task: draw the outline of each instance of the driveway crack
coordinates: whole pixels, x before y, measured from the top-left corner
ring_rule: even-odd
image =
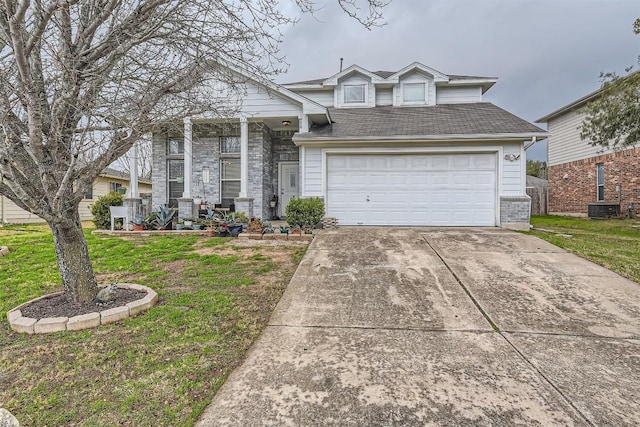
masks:
[[[482,307],[462,281],[440,254],[435,247],[433,247],[424,234],[423,239],[445,266],[476,307],[491,326],[505,341],[520,357],[526,363],[573,409],[589,426],[595,427],[595,424],[561,391],[532,361],[527,358],[523,352],[502,333],[499,328],[486,311]]]
[[[432,249],[436,256],[440,259],[443,264],[455,279],[459,285],[467,295],[486,320],[490,325],[496,332],[500,332],[499,328],[493,321],[488,314],[482,307],[469,290],[464,284],[458,276],[435,248],[431,244],[423,234],[422,238],[431,249]]]

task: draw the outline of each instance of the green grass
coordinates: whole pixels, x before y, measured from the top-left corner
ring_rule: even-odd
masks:
[[[189,236],[156,236],[127,240],[113,237],[86,235],[95,271],[100,282],[133,282],[149,286],[159,293],[160,303],[144,315],[91,330],[43,335],[18,334],[11,330],[6,319],[6,312],[21,303],[45,294],[61,290],[51,234],[44,226],[0,227],[0,245],[9,247],[12,253],[0,259],[0,404],[14,414],[23,426],[105,426],[122,425],[145,426],[191,426],[206,407],[231,370],[241,362],[247,349],[263,329],[285,286],[307,248],[299,246],[251,247],[237,245],[230,239]]]
[[[640,283],[640,229],[633,225],[640,225],[640,220],[593,220],[589,219],[554,216],[533,216],[530,223],[536,228],[550,230],[572,236],[566,237],[561,235],[539,231],[529,232],[568,251],[590,260],[634,281]]]

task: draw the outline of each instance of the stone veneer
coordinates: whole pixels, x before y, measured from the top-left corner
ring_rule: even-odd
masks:
[[[604,163],[604,202],[621,205],[621,212],[625,212],[629,203],[634,203],[634,214],[640,214],[640,147],[638,147],[558,165],[550,166],[548,170],[548,211],[551,213],[570,214],[586,216],[588,212],[588,204],[597,202],[597,164]],[[621,186],[620,201],[616,190],[617,183]]]
[[[284,161],[299,161],[299,149],[292,141],[291,137],[295,130],[273,131],[262,123],[249,123],[249,174],[247,199],[238,200],[236,207],[237,212],[250,207],[250,215],[270,220],[274,212],[269,203],[274,194],[278,194],[278,163]],[[239,122],[214,124],[210,123],[194,123],[192,148],[193,152],[192,173],[192,197],[199,197],[211,203],[220,203],[220,157],[219,137],[224,136],[238,136],[240,132]],[[167,203],[167,159],[182,159],[183,155],[171,156],[166,155],[166,142],[169,137],[183,138],[178,127],[173,130],[153,135],[153,191],[152,202],[154,211],[160,205]],[[202,182],[202,169],[206,166],[210,169],[210,178],[208,183]],[[184,202],[180,207],[179,217],[187,216],[187,208]],[[194,208],[192,216],[197,215]]]
[[[138,314],[147,310],[155,305],[158,301],[158,297],[157,293],[148,287],[136,284],[126,283],[117,283],[118,287],[146,292],[146,294],[144,298],[129,303],[124,306],[115,307],[69,318],[67,317],[44,318],[39,320],[22,316],[21,308],[25,307],[37,301],[62,294],[61,292],[34,299],[19,306],[11,310],[6,314],[10,325],[15,331],[28,334],[58,332],[68,330],[79,330],[93,328],[103,324],[112,323]]]
[[[529,230],[530,226],[531,197],[524,195],[526,196],[512,197],[500,197],[500,222],[502,228],[521,230]]]

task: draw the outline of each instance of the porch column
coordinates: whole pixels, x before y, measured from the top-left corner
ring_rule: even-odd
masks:
[[[240,140],[241,144],[240,149],[240,159],[241,177],[239,198],[247,198],[248,196],[247,190],[248,184],[249,159],[248,150],[249,137],[248,122],[246,117],[240,117]]]
[[[182,198],[191,198],[192,163],[192,124],[191,119],[188,117],[184,119],[184,188]]]
[[[299,133],[309,132],[308,119],[306,115],[302,115],[298,117],[299,125]]]
[[[129,151],[130,175],[130,190],[129,194],[131,198],[139,198],[138,173],[138,146],[137,141]]]

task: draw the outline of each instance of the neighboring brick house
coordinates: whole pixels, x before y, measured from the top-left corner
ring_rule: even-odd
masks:
[[[635,214],[640,214],[640,148],[614,149],[606,149],[600,146],[592,146],[580,137],[581,126],[585,117],[584,108],[587,103],[599,96],[599,89],[537,120],[540,123],[547,123],[549,135],[548,142],[548,213],[579,216],[588,216],[589,205],[604,204],[619,205],[620,212],[625,213],[630,206]]]
[[[324,199],[328,216],[336,217],[341,225],[498,226],[516,228],[529,228],[530,200],[525,191],[526,143],[547,136],[545,131],[481,99],[498,79],[491,77],[447,75],[419,63],[413,63],[398,71],[370,71],[354,65],[328,78],[278,85],[232,69],[245,84],[244,93],[237,106],[237,117],[217,120],[206,115],[187,118],[177,127],[153,135],[153,206],[166,203],[179,207],[179,217],[195,215],[197,198],[265,219],[282,216],[290,197],[320,197]]]

